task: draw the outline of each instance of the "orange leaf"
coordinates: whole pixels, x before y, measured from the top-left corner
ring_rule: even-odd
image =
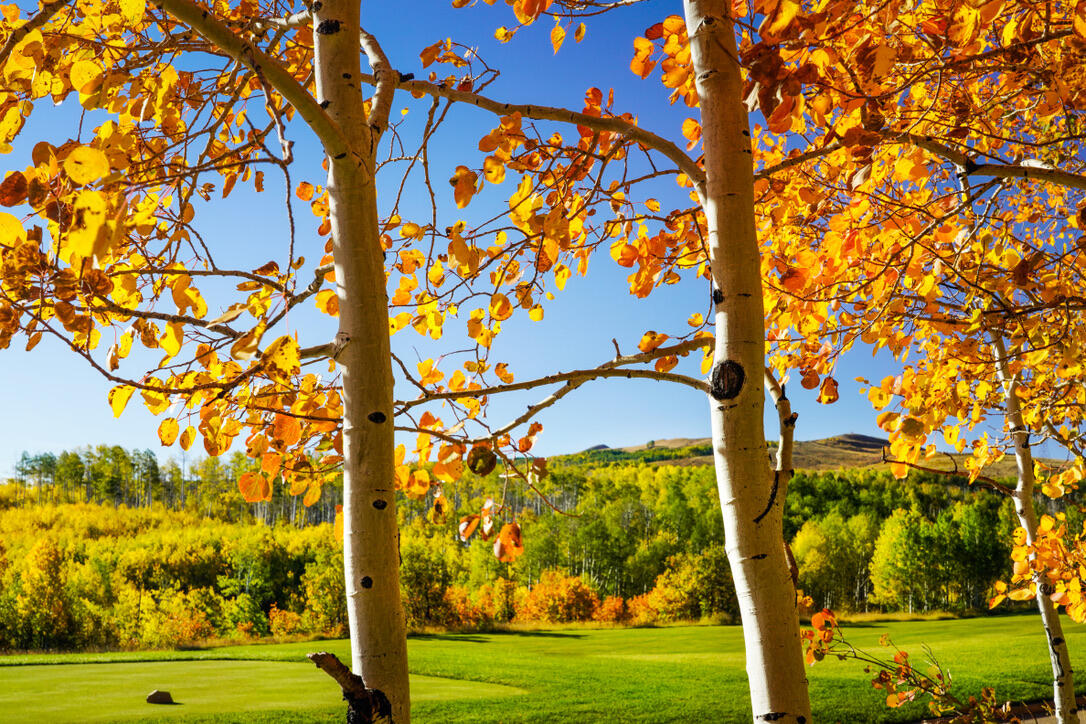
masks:
[[[638,347],[641,352],[646,353],[653,351],[665,342],[670,337],[666,334],[658,333],[651,330],[645,333],[639,342]]]
[[[271,499],[271,487],[267,480],[262,474],[254,472],[246,472],[241,475],[238,480],[238,486],[241,493],[246,502],[252,503]]]
[[[523,554],[524,550],[520,529],[516,522],[505,524],[502,528],[497,539],[494,544],[494,552],[499,561],[504,562],[511,562]]]
[[[838,385],[834,378],[828,376],[823,379],[818,398],[818,402],[825,404],[831,404],[839,400]]]
[[[304,201],[310,201],[313,197],[315,189],[311,183],[302,181],[298,186],[295,193],[298,198]]]
[[[282,462],[282,457],[279,453],[267,452],[262,456],[261,463],[261,470],[267,475],[269,479],[274,479],[279,473]]]
[[[301,434],[301,426],[298,420],[292,416],[281,414],[277,414],[273,424],[273,435],[274,441],[277,447],[284,449],[294,445],[300,440]]]
[[[461,519],[459,526],[459,536],[462,541],[466,542],[476,530],[480,521],[480,515],[470,515]]]

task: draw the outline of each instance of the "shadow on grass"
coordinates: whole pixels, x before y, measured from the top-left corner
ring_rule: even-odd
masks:
[[[428,640],[441,640],[478,643],[487,643],[488,639],[482,634],[476,633],[439,633],[420,632],[408,634],[407,639]],[[486,632],[486,636],[512,636],[578,639],[585,638],[585,634],[550,631],[534,631],[501,630]]]

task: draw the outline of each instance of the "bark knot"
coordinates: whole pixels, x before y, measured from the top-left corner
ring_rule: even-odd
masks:
[[[339,20],[331,19],[326,19],[319,23],[316,29],[316,33],[323,35],[330,35],[339,32],[341,24]]]
[[[732,360],[725,360],[714,367],[711,374],[710,385],[710,395],[717,400],[729,400],[738,396],[743,386],[745,379],[745,370],[740,364]]]

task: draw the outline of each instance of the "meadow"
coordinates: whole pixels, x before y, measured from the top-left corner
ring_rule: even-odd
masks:
[[[749,701],[743,673],[742,629],[735,626],[674,626],[638,629],[565,627],[497,633],[414,635],[409,641],[414,721],[424,723],[595,721],[620,722],[749,722]],[[347,658],[347,641],[331,640],[176,651],[19,655],[0,658],[0,722],[131,722],[179,720],[187,722],[342,722],[343,707],[331,681],[303,659],[306,652],[325,649]],[[999,699],[1030,700],[1050,695],[1050,674],[1040,622],[1033,615],[1006,615],[986,618],[844,624],[844,634],[853,645],[888,658],[894,652],[879,645],[885,633],[917,663],[923,661],[925,645],[952,676],[959,696],[978,693],[982,686],[994,686]],[[860,662],[828,659],[809,669],[815,722],[913,722],[927,712],[920,702],[889,711],[883,704],[885,694],[872,688]],[[1064,622],[1076,671],[1086,671],[1086,626]],[[177,706],[150,706],[142,700],[154,688],[171,691]]]

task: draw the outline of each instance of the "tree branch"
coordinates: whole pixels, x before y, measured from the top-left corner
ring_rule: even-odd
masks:
[[[882,462],[892,464],[902,464],[914,470],[950,477],[965,478],[969,477],[957,469],[957,461],[951,458],[955,465],[954,471],[924,466],[919,464],[887,457],[885,447],[882,452]],[[1014,490],[988,476],[978,475],[973,482],[1012,498],[1014,497]]]
[[[210,43],[256,73],[261,74],[267,82],[297,109],[298,113],[318,137],[327,155],[334,156],[347,153],[349,146],[339,127],[324,111],[316,101],[278,61],[265,53],[253,43],[238,36],[208,10],[189,0],[156,0],[157,5],[179,21],[194,29]]]
[[[69,4],[69,0],[55,0],[42,6],[38,13],[24,24],[14,30],[0,50],[0,67],[4,64],[16,46],[31,32],[45,25],[60,9]]]
[[[579,385],[592,379],[613,377],[642,378],[674,382],[686,385],[703,392],[709,393],[709,386],[705,381],[680,374],[650,370],[639,370],[617,369],[626,365],[642,363],[670,355],[684,353],[713,343],[713,338],[699,338],[635,355],[621,356],[597,367],[554,374],[528,381],[494,386],[471,390],[432,392],[415,400],[398,402],[401,412],[429,402],[469,397],[478,397],[533,388],[561,382],[575,382]],[[565,390],[560,396],[572,390]]]
[[[596,130],[624,135],[644,146],[655,149],[669,159],[698,186],[703,185],[705,178],[704,172],[691,157],[670,141],[618,117],[597,117],[561,108],[533,105],[522,105],[500,102],[470,91],[463,91],[423,80],[407,80],[397,82],[398,87],[408,91],[442,97],[455,102],[470,104],[498,115],[508,115],[519,112],[522,117],[581,125]],[[360,81],[376,86],[379,82],[373,75],[363,74]]]
[[[754,179],[758,180],[770,178],[774,174],[788,169],[801,164],[807,161],[827,155],[841,148],[840,143],[834,142],[821,148],[791,156],[777,164],[763,169],[763,170],[754,174]]]
[[[930,137],[914,134],[886,132],[884,136],[888,141],[916,146],[934,155],[949,161],[962,169],[961,174],[968,176],[982,176],[998,178],[1036,180],[1078,189],[1086,190],[1086,176],[1060,170],[1039,162],[1024,162],[1016,164],[998,163],[987,163],[979,164],[968,155]]]
[[[776,465],[776,470],[780,473],[790,473],[793,467],[794,428],[798,415],[792,412],[789,399],[786,395],[783,385],[779,383],[771,368],[765,367],[765,382],[766,388],[774,402],[778,414],[779,424],[779,438]]]
[[[365,54],[375,77],[376,87],[371,103],[368,124],[376,130],[375,144],[380,135],[388,126],[388,120],[391,106],[399,78],[399,74],[393,69],[386,55],[375,37],[364,29],[360,29],[360,47]]]

